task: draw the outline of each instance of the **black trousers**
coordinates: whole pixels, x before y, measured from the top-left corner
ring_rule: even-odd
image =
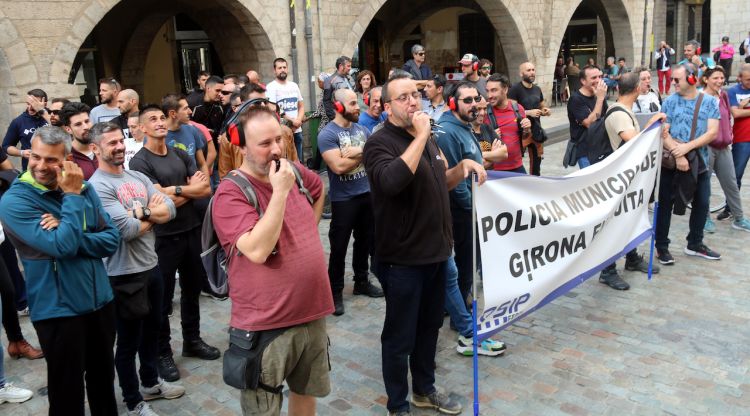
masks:
[[[18,311],[24,309],[28,306],[25,280],[18,266],[18,260],[15,248],[7,238],[0,246],[0,252],[6,268],[13,283],[15,291],[15,305]]]
[[[49,400],[49,416],[84,416],[84,385],[88,397],[89,407],[92,416],[111,415],[118,415],[114,389],[114,379],[115,375],[113,349],[115,338],[115,306],[113,301],[98,310],[84,315],[42,320],[33,323],[38,335],[47,365],[47,377]]]
[[[115,354],[115,364],[123,398],[129,410],[133,410],[138,403],[143,400],[139,387],[139,376],[140,374],[140,384],[150,388],[158,383],[157,361],[158,357],[158,340],[161,323],[163,295],[163,280],[159,267],[150,270],[132,275],[149,275],[148,286],[148,298],[151,309],[147,315],[140,319],[124,319],[117,316],[117,346]],[[136,372],[136,353],[140,358],[140,370]]]
[[[2,301],[2,323],[7,335],[9,342],[22,341],[23,337],[19,323],[16,305],[15,290],[14,285],[9,274],[2,257],[0,257],[0,298]]]
[[[353,233],[354,237],[352,260],[352,265],[355,283],[367,282],[368,276],[368,257],[372,251],[374,228],[374,221],[370,194],[369,192],[345,201],[331,202],[332,216],[329,231],[330,252],[328,272],[333,294],[341,294],[344,286],[345,260],[350,237]]]
[[[424,395],[434,392],[436,346],[439,330],[443,322],[443,313],[445,305],[445,262],[417,266],[403,266],[381,263],[377,275],[385,294],[386,306],[385,322],[381,336],[383,378],[388,399],[387,407],[390,412],[409,410],[409,404],[406,399],[408,394],[408,372],[411,371],[413,392]]]
[[[178,269],[180,274],[179,281],[181,292],[181,321],[183,341],[192,341],[200,339],[200,322],[199,299],[202,283],[203,267],[200,257],[200,226],[192,230],[174,235],[156,238],[155,249],[158,256],[159,266],[164,282],[164,293],[162,311],[161,327],[159,337],[159,356],[172,356],[170,344],[171,334],[169,315],[175,288],[175,274]]]
[[[458,270],[458,285],[463,299],[466,300],[471,292],[473,279],[472,244],[472,229],[473,223],[470,211],[451,206],[451,212],[453,223],[453,229],[455,260],[456,266]],[[479,254],[477,245],[477,254]]]

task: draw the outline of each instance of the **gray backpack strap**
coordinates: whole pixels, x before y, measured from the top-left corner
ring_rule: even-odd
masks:
[[[247,200],[251,203],[258,213],[261,218],[263,214],[263,211],[258,202],[257,195],[254,189],[252,184],[242,173],[237,170],[232,170],[223,178],[230,181],[240,188]]]
[[[299,192],[304,195],[310,204],[312,205],[314,204],[314,200],[309,190],[304,186],[304,182],[300,171],[296,164],[290,161],[290,166],[292,169],[299,187]]]

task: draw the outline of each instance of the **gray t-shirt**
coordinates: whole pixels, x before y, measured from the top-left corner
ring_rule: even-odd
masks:
[[[141,222],[128,213],[136,203],[146,207],[151,197],[158,192],[148,178],[143,174],[137,171],[127,170],[118,175],[104,172],[99,168],[89,180],[94,187],[101,200],[104,209],[111,217],[114,224],[121,233],[120,245],[117,250],[111,257],[104,259],[109,277],[149,271],[158,265],[158,258],[154,248],[155,244],[155,235],[153,230],[139,236]],[[172,218],[176,215],[174,203],[165,195],[164,197]]]
[[[89,112],[89,117],[93,125],[100,122],[109,121],[121,115],[120,111],[118,107],[108,108],[104,103],[95,107]]]

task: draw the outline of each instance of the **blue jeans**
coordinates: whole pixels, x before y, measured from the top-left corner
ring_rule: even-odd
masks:
[[[735,170],[737,181],[738,188],[742,187],[741,186],[741,180],[748,162],[750,158],[750,142],[740,142],[732,145],[732,153]]]
[[[445,263],[445,307],[453,324],[457,329],[460,335],[467,337],[471,337],[473,333],[472,315],[466,310],[466,305],[458,286],[458,271],[453,255]]]
[[[409,410],[408,393],[408,374],[411,369],[413,392],[422,395],[434,393],[436,347],[439,330],[442,325],[445,302],[445,262],[429,264],[416,266],[405,266],[383,263],[378,265],[380,271],[377,275],[385,294],[386,310],[384,325],[381,337],[383,378],[388,399],[387,408],[392,412]]]
[[[133,410],[143,398],[139,390],[139,380],[138,376],[140,373],[140,384],[147,387],[152,387],[158,383],[157,361],[158,357],[158,340],[161,318],[163,295],[163,279],[158,266],[151,270],[139,274],[149,274],[147,293],[150,306],[150,313],[141,319],[123,319],[118,316],[116,320],[117,330],[117,345],[115,355],[115,365],[124,400],[129,410]],[[136,353],[140,360],[140,371],[136,373]]]
[[[299,133],[294,133],[294,141],[298,157],[300,163],[304,165],[304,158],[302,146],[303,142],[303,137],[301,132]]]
[[[578,165],[579,169],[583,169],[591,165],[591,164],[587,156],[583,156],[578,159]]]
[[[691,210],[689,220],[689,232],[687,238],[688,247],[694,247],[703,243],[703,231],[708,213],[709,209],[710,185],[710,172],[707,171],[698,175],[697,185],[693,197]],[[671,223],[672,210],[674,205],[673,182],[676,171],[672,170],[662,169],[660,178],[659,193],[658,199],[659,203],[659,208],[657,216],[655,247],[662,250],[668,248],[670,241],[668,236]]]

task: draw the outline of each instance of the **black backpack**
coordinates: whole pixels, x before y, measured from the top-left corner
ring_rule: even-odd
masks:
[[[515,118],[518,130],[519,142],[523,139],[523,129],[521,126],[521,122],[523,119],[520,114],[518,103],[514,100],[510,100],[511,106],[514,113]],[[500,127],[498,126],[496,117],[492,108],[490,107],[487,112],[488,117],[493,131]]]
[[[614,152],[611,145],[605,124],[606,118],[611,114],[617,111],[627,112],[624,108],[617,106],[613,106],[608,109],[603,117],[601,117],[589,125],[582,138],[585,142],[588,150],[587,156],[591,164],[598,163]]]
[[[228,275],[229,262],[232,257],[241,255],[240,251],[236,253],[233,245],[228,255],[222,247],[214,228],[212,220],[213,197],[212,196],[205,214],[201,232],[201,260],[207,275],[209,284],[213,292],[221,296],[227,296],[229,292]],[[236,169],[227,174],[223,180],[230,181],[240,188],[247,200],[256,210],[261,218],[264,210],[259,206],[256,193],[251,182],[241,173]],[[303,194],[312,205],[314,201],[309,191],[304,185],[301,173],[295,164],[290,162],[291,167],[295,175],[298,186],[299,192]]]

